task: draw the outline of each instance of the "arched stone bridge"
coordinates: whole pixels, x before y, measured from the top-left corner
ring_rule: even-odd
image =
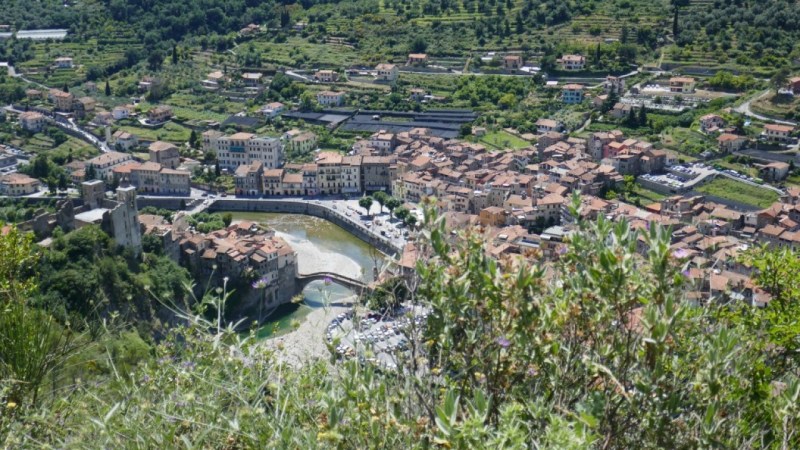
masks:
[[[316,273],[304,274],[298,274],[296,277],[296,284],[297,292],[301,292],[310,282],[319,280],[320,281],[324,281],[328,279],[333,283],[339,284],[358,293],[368,289],[368,285],[362,281],[354,279],[338,274],[330,272],[314,272]]]

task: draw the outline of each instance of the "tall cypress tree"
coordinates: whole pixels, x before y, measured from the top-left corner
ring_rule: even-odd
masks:
[[[643,105],[640,109],[638,119],[638,125],[639,127],[643,127],[647,126],[647,114],[646,107]]]

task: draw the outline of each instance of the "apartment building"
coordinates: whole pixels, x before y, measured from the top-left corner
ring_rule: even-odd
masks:
[[[283,165],[283,144],[280,139],[240,132],[229,136],[214,130],[210,130],[203,133],[203,151],[212,151],[216,153],[221,168],[234,171],[241,165],[247,165],[257,161],[263,163],[265,168],[277,168]]]
[[[331,152],[321,152],[316,159],[317,171],[317,183],[319,194],[324,195],[333,195],[341,193],[341,176],[343,155]]]
[[[236,170],[234,175],[235,189],[236,195],[248,195],[252,196],[262,194],[264,186],[263,179],[264,170],[263,163],[256,161],[246,165],[240,165]]]
[[[94,168],[97,178],[103,180],[109,180],[111,177],[113,168],[126,162],[132,160],[132,156],[129,154],[117,152],[107,152],[89,160],[88,165]]]

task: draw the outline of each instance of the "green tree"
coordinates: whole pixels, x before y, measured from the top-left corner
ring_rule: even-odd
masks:
[[[307,91],[301,94],[300,101],[300,109],[303,111],[311,111],[315,109],[317,104],[314,96],[311,92]]]
[[[646,127],[648,124],[647,113],[647,109],[644,105],[640,107],[637,121],[637,125],[640,127]]]
[[[404,220],[405,224],[410,228],[414,228],[417,223],[418,219],[415,215],[409,213]]]
[[[635,108],[631,108],[627,117],[625,123],[628,127],[630,127],[634,128],[638,126],[638,119]]]
[[[226,228],[230,226],[232,222],[233,218],[233,217],[232,213],[228,212],[227,212],[222,215],[222,221],[225,227]]]
[[[390,197],[386,200],[385,205],[388,210],[389,210],[390,216],[391,217],[393,213],[396,209],[402,205],[402,202],[398,199],[394,197]]]
[[[59,173],[58,178],[57,186],[59,190],[64,191],[66,191],[68,187],[68,180],[66,175],[63,171]]]
[[[384,192],[382,191],[378,191],[372,194],[372,198],[379,204],[380,208],[379,212],[382,213],[383,211],[384,206],[388,200],[389,196]]]
[[[32,166],[31,176],[38,178],[43,179],[48,177],[50,173],[50,164],[48,159],[46,155],[40,154],[34,158]]]
[[[148,64],[148,68],[153,71],[158,71],[163,66],[164,58],[163,53],[159,50],[155,50],[150,52],[147,59]]]
[[[673,33],[673,37],[677,42],[679,35],[679,18],[680,8],[690,5],[690,0],[670,0],[673,7],[673,25],[672,29]]]
[[[405,222],[410,213],[408,209],[404,207],[400,206],[394,211],[394,214],[396,218],[403,222]]]
[[[106,80],[104,91],[105,96],[111,96],[112,94],[112,93],[109,80]]]
[[[611,110],[617,104],[619,100],[619,96],[615,87],[613,85],[609,91],[608,96],[601,106],[601,112],[605,113]]]
[[[421,36],[417,36],[411,43],[409,49],[410,53],[425,53],[427,50],[428,44],[426,40]]]
[[[15,226],[0,236],[0,305],[3,309],[0,319],[0,384],[3,388],[3,401],[7,414],[13,414],[13,409],[27,404],[34,405],[38,403],[40,389],[46,380],[62,367],[81,345],[75,344],[82,339],[81,334],[69,328],[69,324],[60,324],[49,312],[33,306],[34,299],[38,292],[37,271],[40,255],[33,245],[33,234],[20,232]],[[7,427],[7,416],[2,420]]]
[[[770,80],[771,85],[775,90],[777,96],[780,90],[785,88],[787,84],[790,73],[789,67],[784,66],[777,70]]]
[[[373,204],[373,198],[369,196],[366,195],[361,198],[360,198],[358,202],[359,206],[365,209],[367,215],[370,215],[370,210]]]
[[[87,164],[85,170],[85,177],[84,177],[86,181],[90,181],[96,179],[97,177],[96,170],[93,164]]]
[[[635,177],[632,175],[624,175],[623,178],[623,187],[626,198],[628,198],[635,193],[636,183]]]
[[[189,139],[189,144],[191,148],[199,148],[199,137],[195,129],[192,129]]]
[[[502,96],[497,104],[503,109],[510,109],[514,107],[517,103],[517,99],[515,95],[511,93],[507,93]]]

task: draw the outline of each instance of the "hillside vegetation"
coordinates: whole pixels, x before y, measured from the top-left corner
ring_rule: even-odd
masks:
[[[27,1],[11,0],[0,5],[0,15],[15,28],[56,27],[68,28],[77,42],[93,37],[110,45],[128,43],[114,59],[125,64],[94,64],[114,72],[146,58],[156,67],[159,58],[163,59],[175,44],[186,42],[221,51],[232,48],[239,39],[234,34],[252,22],[270,30],[255,41],[284,42],[293,25],[301,21],[307,25],[300,35],[312,45],[333,39],[353,47],[365,63],[402,58],[411,51],[428,52],[436,56],[465,58],[475,50],[524,49],[544,56],[573,51],[590,53],[596,44],[629,46],[617,54],[625,63],[634,61],[651,62],[658,59],[657,49],[666,48],[665,63],[719,67],[740,71],[745,65],[756,65],[768,72],[799,58],[800,12],[796,0],[768,0],[764,2],[744,2],[737,0],[682,0],[676,1],[612,0],[485,0],[304,0],[300,2],[228,0],[149,0],[73,0],[63,5],[60,0]],[[10,42],[0,46],[0,59],[23,61],[33,58],[29,43]],[[455,65],[464,67],[465,59]]]
[[[797,319],[800,310],[798,257],[788,250],[751,252],[747,261],[756,271],[756,282],[775,297],[764,310],[741,304],[692,306],[683,295],[688,282],[669,247],[669,232],[658,227],[635,231],[626,222],[581,224],[549,276],[542,267],[519,261],[495,261],[486,254],[482,235],[463,231],[459,243],[452,245],[443,223],[428,211],[423,253],[430,256],[418,262],[419,282],[413,298],[432,311],[425,329],[410,332],[411,352],[396,371],[382,372],[354,361],[316,361],[293,367],[258,342],[203,318],[201,311],[185,310],[185,325],[173,328],[157,342],[88,316],[88,322],[59,319],[58,309],[33,301],[50,288],[39,280],[41,251],[13,230],[0,238],[0,345],[0,445],[7,448],[464,448],[539,448],[570,449],[689,448],[786,449],[800,446]],[[93,290],[77,284],[93,282],[76,277],[66,304],[100,302],[98,289],[114,280],[101,277]],[[93,250],[68,237],[65,244],[89,258]],[[650,249],[643,256],[635,253],[641,241]],[[200,308],[217,306],[221,299],[209,299]]]

